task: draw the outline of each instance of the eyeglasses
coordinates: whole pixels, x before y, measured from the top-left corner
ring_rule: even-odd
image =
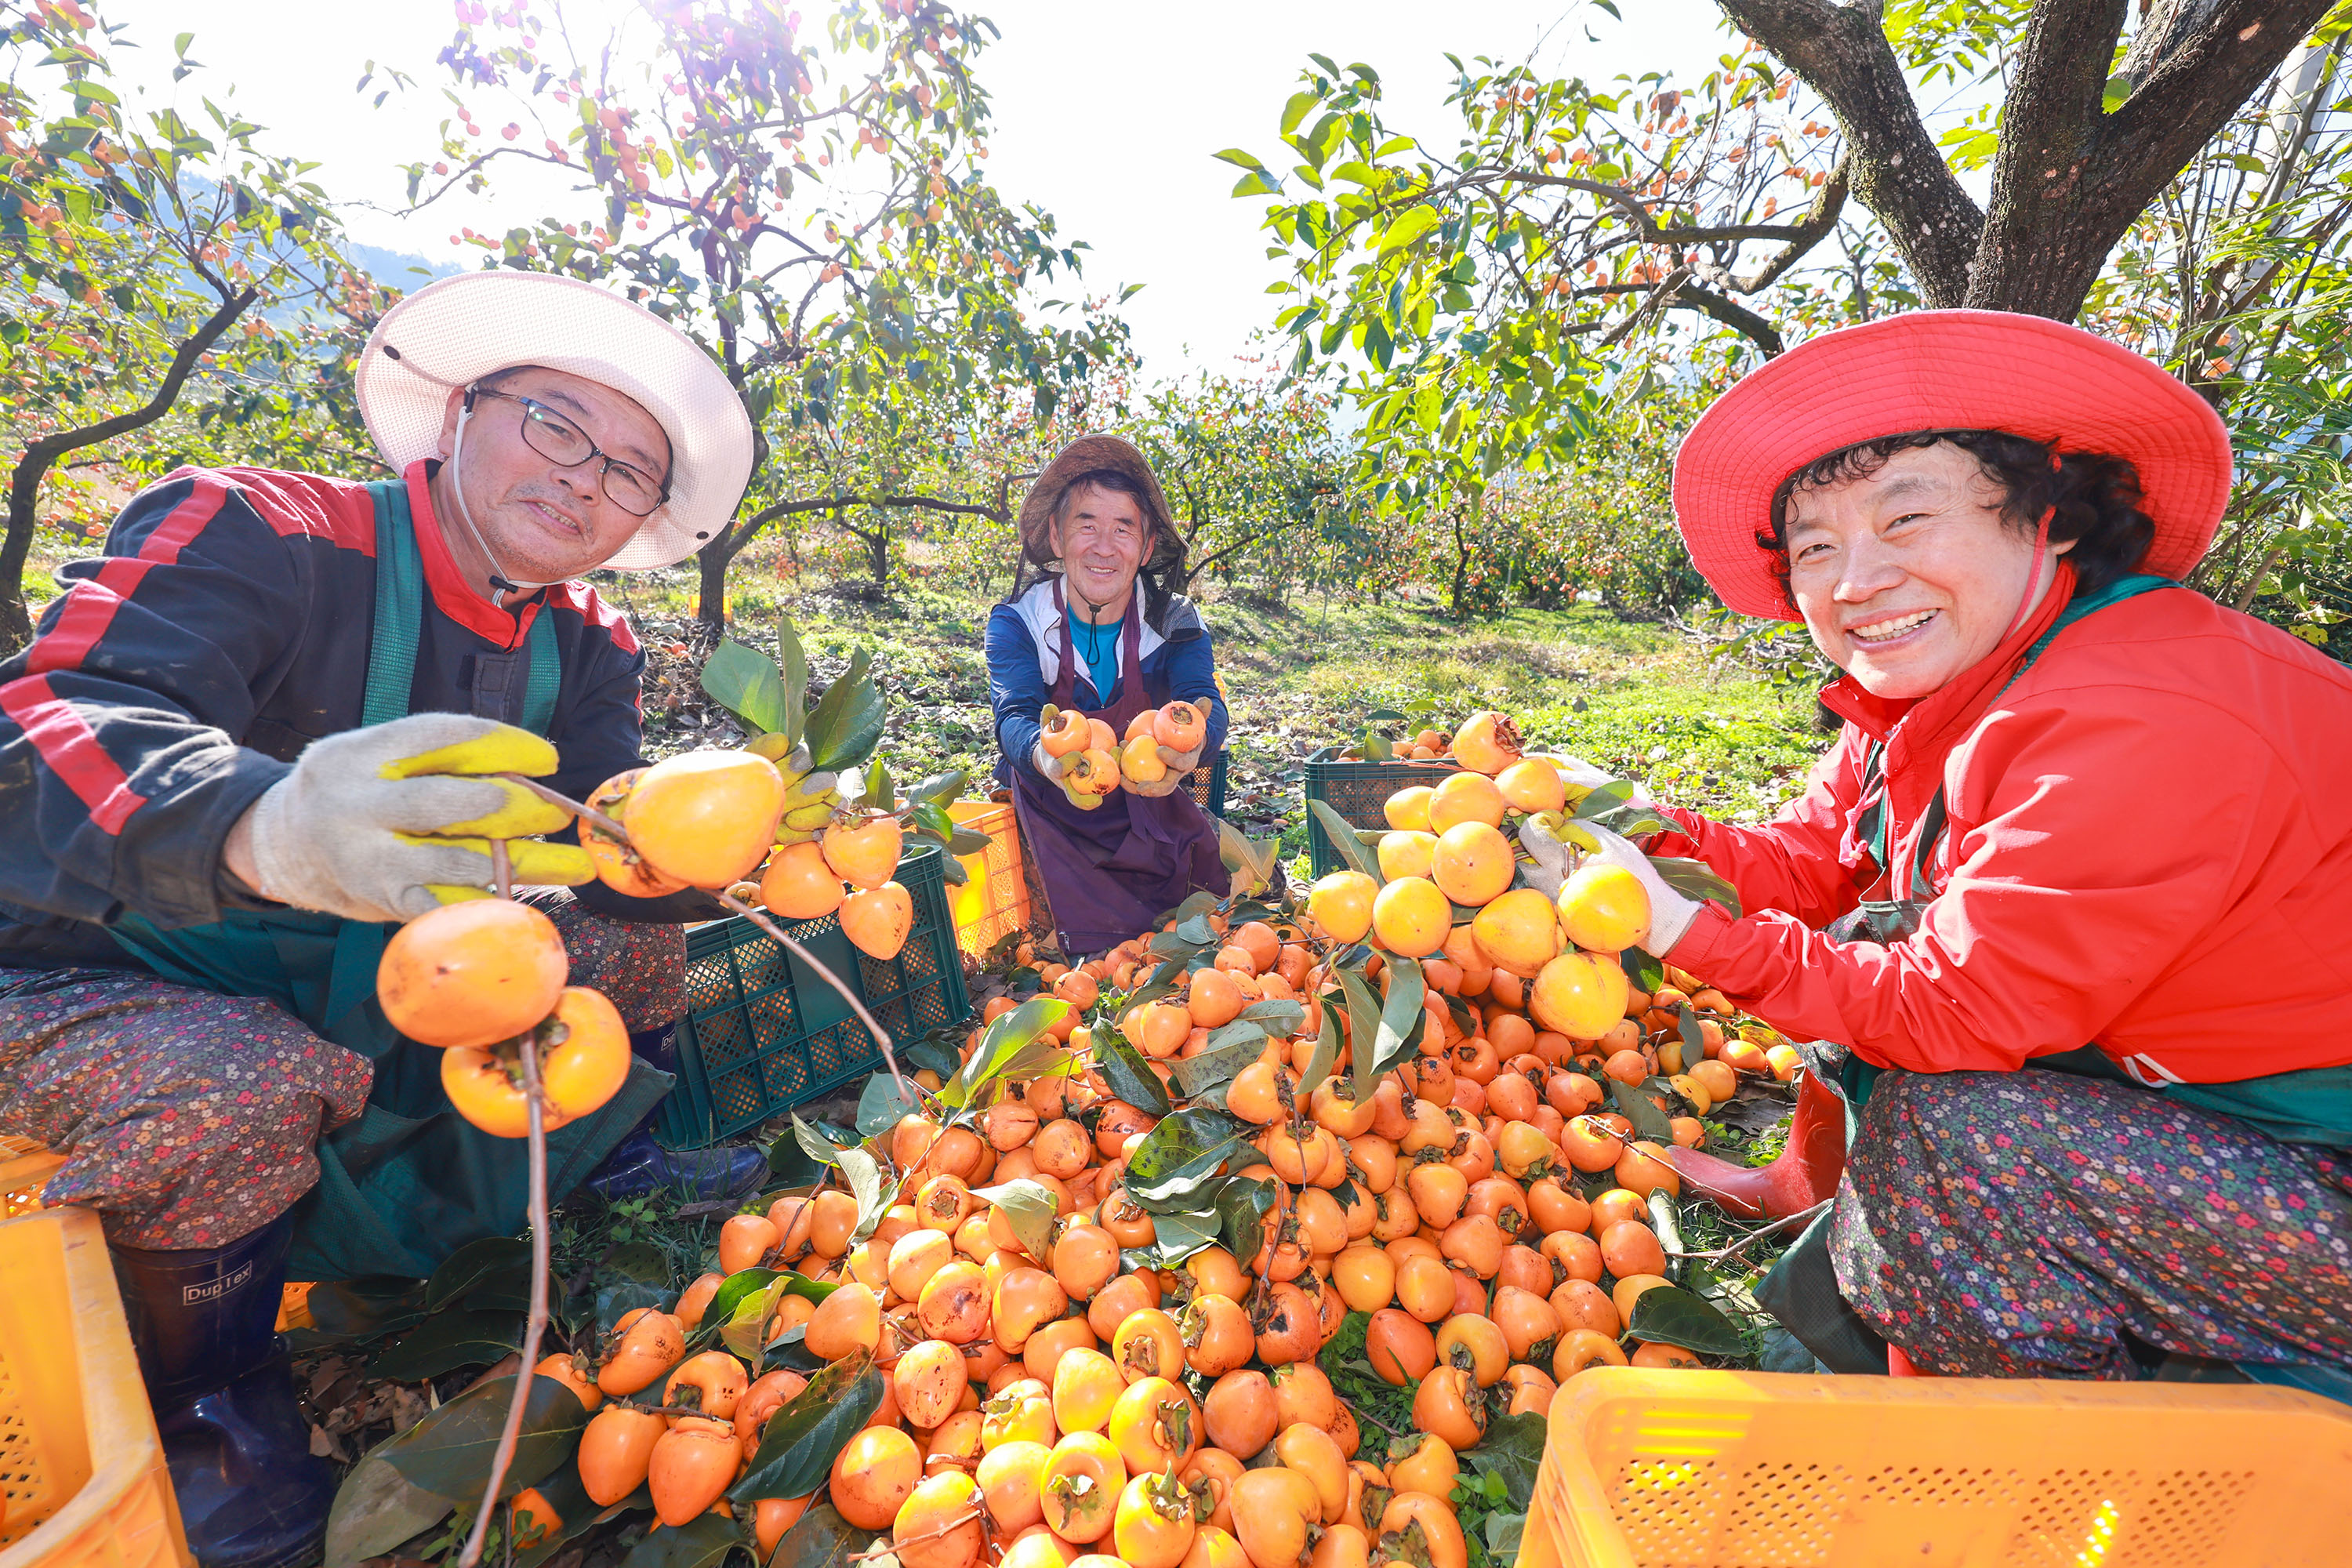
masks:
[[[482,387],[468,390],[468,405],[478,396],[500,398],[521,405],[520,434],[530,449],[562,467],[572,468],[602,458],[598,479],[603,496],[632,516],[646,517],[667,499],[667,487],[635,467],[604,453],[583,430],[557,411],[531,398]]]

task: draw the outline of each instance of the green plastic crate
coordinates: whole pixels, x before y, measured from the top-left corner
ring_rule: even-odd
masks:
[[[1304,800],[1323,801],[1351,825],[1361,829],[1386,829],[1384,805],[1390,795],[1413,784],[1434,784],[1444,775],[1463,770],[1452,761],[1408,761],[1371,762],[1339,759],[1339,748],[1328,747],[1313,754],[1304,766]],[[1310,866],[1316,879],[1345,867],[1317,816],[1309,810],[1307,818]]]
[[[1227,761],[1225,749],[1222,748],[1188,775],[1186,781],[1189,792],[1203,811],[1213,817],[1223,818],[1227,791]]]
[[[836,990],[746,918],[735,917],[688,931],[685,980],[689,1011],[677,1028],[677,1080],[663,1106],[656,1135],[669,1148],[696,1149],[733,1135],[882,1067],[879,1046]],[[947,899],[941,851],[929,845],[902,859],[895,878],[911,895],[915,918],[905,945],[894,960],[877,961],[854,947],[834,916],[783,924],[782,930],[847,982],[901,1049],[935,1027],[961,1020],[971,1011]]]

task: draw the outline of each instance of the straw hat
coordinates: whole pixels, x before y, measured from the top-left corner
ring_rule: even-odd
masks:
[[[1032,562],[1049,570],[1060,570],[1061,558],[1050,542],[1053,511],[1072,481],[1089,471],[1110,470],[1130,479],[1142,493],[1144,508],[1154,527],[1154,548],[1141,569],[1162,574],[1181,567],[1186,545],[1173,525],[1172,513],[1158,479],[1141,452],[1125,438],[1107,433],[1078,437],[1066,445],[1031,485],[1021,508],[1019,525],[1024,554]]]
[[[396,471],[437,454],[448,393],[496,371],[527,363],[566,372],[626,395],[656,418],[672,448],[669,495],[604,567],[642,571],[676,563],[727,525],[749,479],[752,461],[752,431],[740,396],[709,355],[687,334],[645,308],[592,283],[562,275],[499,269],[442,279],[404,298],[381,319],[362,354],[354,379],[362,419],[385,462]]]
[[[1758,535],[1770,532],[1772,497],[1783,480],[1819,457],[1878,437],[1925,430],[1997,429],[2063,450],[2127,458],[2139,475],[2155,534],[2140,570],[2176,578],[2186,575],[2209,548],[2231,492],[2232,460],[2228,430],[2210,405],[2155,363],[2087,331],[2042,317],[1956,309],[1903,314],[1812,338],[1753,372],[1716,400],[1692,428],[1677,453],[1672,492],[1678,524],[1696,565],[1727,606],[1746,616],[1795,621]]]

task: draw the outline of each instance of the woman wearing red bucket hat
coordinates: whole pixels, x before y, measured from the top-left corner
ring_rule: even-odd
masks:
[[[1793,1213],[1835,1190],[1836,1203],[1758,1293],[1835,1371],[1904,1363],[1950,1374],[2130,1378],[2170,1357],[2225,1361],[2264,1381],[2352,1384],[2352,1037],[2338,1018],[2352,975],[2352,927],[2341,898],[2352,852],[2352,673],[2296,639],[2179,584],[2211,541],[2231,487],[2229,434],[2210,408],[2158,365],[2072,326],[2021,315],[1933,310],[1820,336],[1746,377],[1701,417],[1677,456],[1675,504],[1694,562],[1734,610],[1802,623],[1843,676],[1822,698],[1846,723],[1802,796],[1762,826],[1735,827],[1677,810],[1653,851],[1702,858],[1740,891],[1744,919],[1675,895],[1623,844],[1608,850],[1651,886],[1658,950],[1814,1051],[1788,1155],[1762,1173],[1683,1152],[1685,1179],[1750,1212]]]

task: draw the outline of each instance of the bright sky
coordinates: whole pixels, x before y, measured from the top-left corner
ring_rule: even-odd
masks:
[[[1278,116],[1309,50],[1374,65],[1387,84],[1392,119],[1444,146],[1455,139],[1454,121],[1442,106],[1453,74],[1443,55],[1526,57],[1596,81],[1656,68],[1696,77],[1727,46],[1710,0],[1625,0],[1623,24],[1578,0],[1491,0],[1456,6],[1377,0],[1199,0],[1176,9],[1088,0],[975,0],[1003,35],[979,60],[996,113],[989,171],[1007,197],[1035,202],[1055,216],[1066,237],[1088,241],[1087,291],[1145,284],[1126,310],[1150,379],[1229,365],[1276,306],[1263,290],[1282,270],[1265,257],[1260,203],[1229,198],[1239,172],[1212,154],[1239,145],[1276,163]],[[455,27],[447,4],[413,0],[290,13],[244,0],[103,0],[108,19],[131,25],[163,85],[174,33],[194,31],[193,57],[210,67],[186,84],[215,92],[231,81],[242,113],[273,131],[267,144],[321,163],[317,177],[335,195],[397,205],[404,190],[394,164],[434,146],[446,74],[433,60]],[[412,221],[357,209],[346,216],[359,240],[443,261],[476,255],[453,249],[447,237],[462,224],[495,232],[533,214],[456,205]],[[352,90],[370,59],[400,68],[421,84],[376,110]],[[597,12],[613,0],[574,0]]]

